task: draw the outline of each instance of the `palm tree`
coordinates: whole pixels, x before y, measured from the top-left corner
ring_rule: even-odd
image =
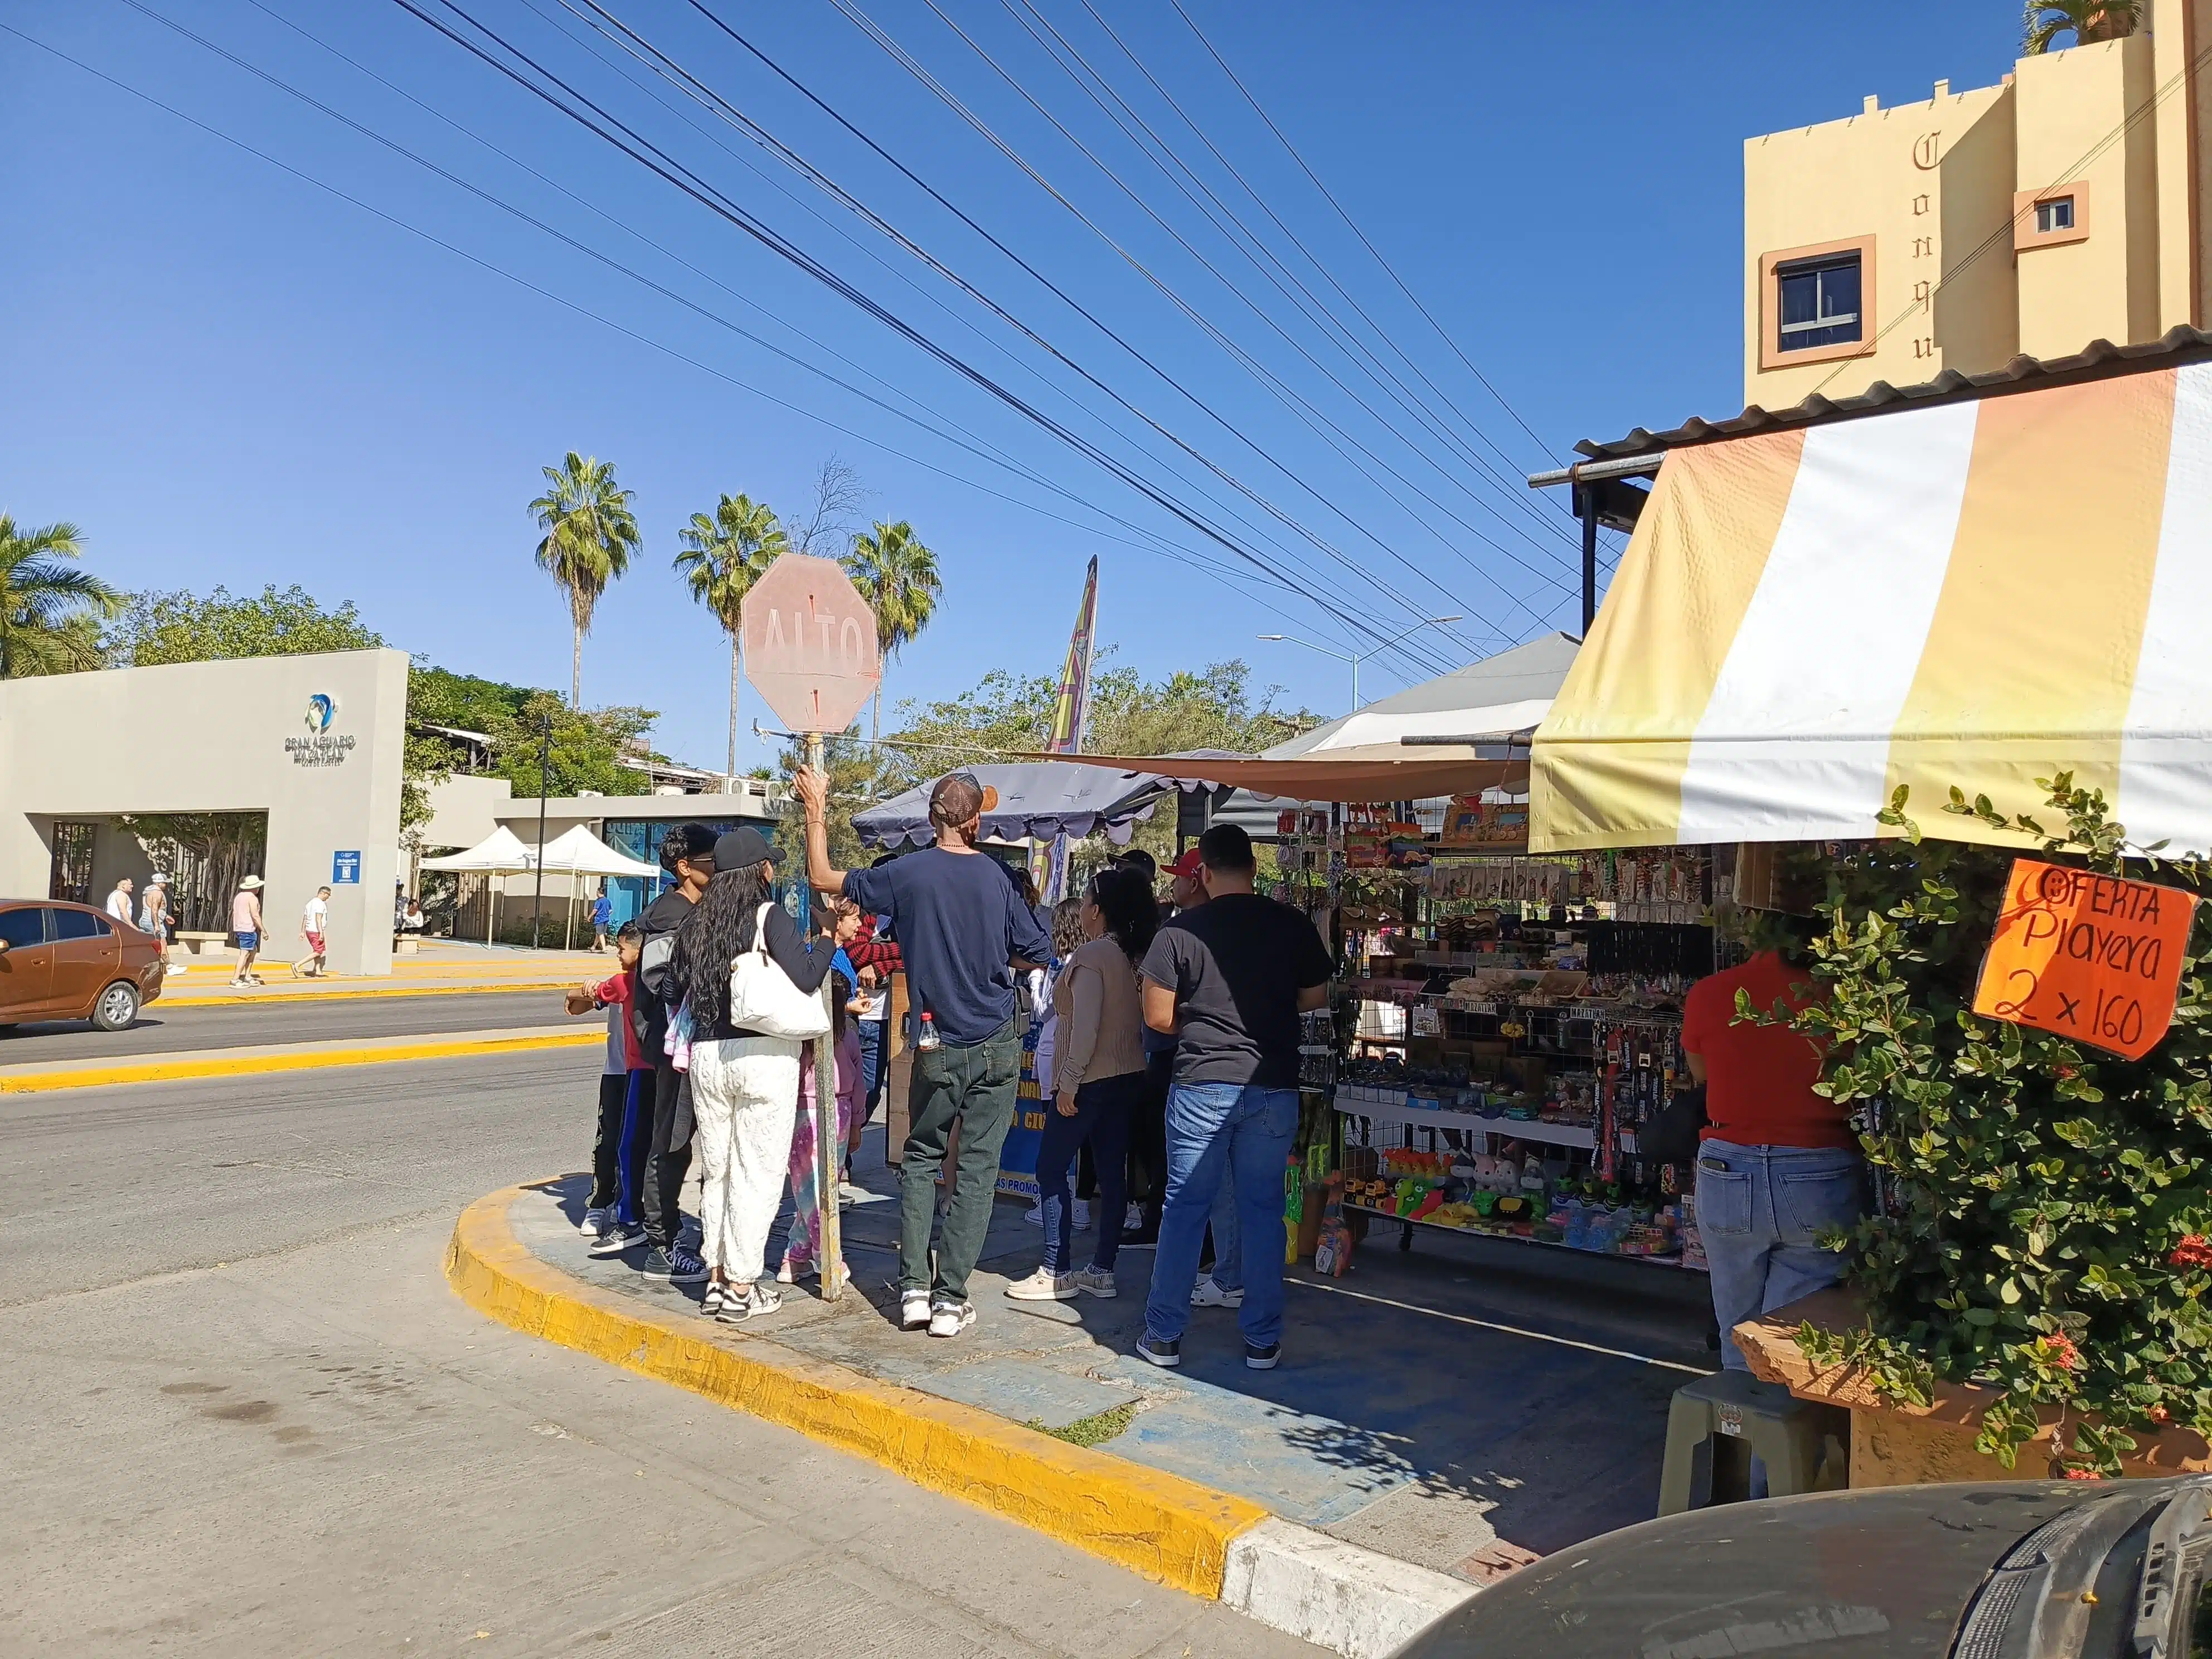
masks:
[[[630,506],[633,492],[617,487],[613,465],[568,452],[561,466],[543,468],[548,493],[530,503],[528,512],[546,533],[535,550],[538,565],[550,573],[568,599],[573,622],[572,707],[580,709],[580,661],[582,640],[589,629],[594,609],[609,582],[626,573],[629,558],[640,550],[640,532]]]
[[[876,616],[879,655],[892,659],[929,623],[942,589],[934,554],[917,539],[909,523],[902,520],[890,525],[877,521],[872,532],[856,535],[842,564]],[[872,719],[872,738],[879,736],[882,689],[879,679]]]
[[[2051,52],[2056,37],[2071,32],[2077,46],[2131,36],[2140,24],[2141,0],[2028,0],[2024,12],[2022,55],[2040,55]]]
[[[735,777],[742,658],[741,608],[747,592],[769,562],[786,550],[787,537],[770,507],[742,494],[720,495],[712,515],[696,513],[678,535],[683,546],[673,563],[685,575],[693,598],[710,610],[731,637],[732,654],[727,775]]]
[[[101,666],[97,624],[120,614],[125,597],[94,575],[63,562],[80,556],[81,532],[68,522],[19,530],[10,514],[0,514],[0,678],[76,672]]]

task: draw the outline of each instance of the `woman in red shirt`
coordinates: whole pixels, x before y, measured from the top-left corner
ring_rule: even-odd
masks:
[[[1708,1121],[1701,1139],[1695,1190],[1697,1222],[1710,1268],[1711,1286],[1726,1369],[1748,1369],[1733,1335],[1733,1327],[1838,1281],[1844,1258],[1819,1243],[1821,1233],[1850,1227],[1864,1212],[1866,1169],[1843,1108],[1813,1091],[1821,1072],[1822,1049],[1812,1036],[1786,1026],[1736,1021],[1735,1004],[1741,988],[1758,1012],[1800,1008],[1819,998],[1817,982],[1771,949],[1698,982],[1685,999],[1683,1042],[1692,1079],[1705,1085]]]

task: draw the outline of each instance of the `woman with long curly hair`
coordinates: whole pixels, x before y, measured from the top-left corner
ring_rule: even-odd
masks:
[[[694,1031],[690,1067],[702,1176],[702,1251],[711,1273],[703,1310],[734,1323],[779,1308],[781,1297],[773,1285],[761,1285],[767,1241],[781,1200],[799,1097],[800,1041],[760,1034],[732,1023],[731,970],[738,957],[764,942],[767,955],[801,993],[816,993],[832,964],[830,945],[810,951],[796,924],[772,896],[773,848],[759,830],[744,827],[722,836],[714,847],[715,877],[677,933],[669,971],[678,997],[689,1003]]]
[[[1109,866],[1093,875],[1081,900],[1080,925],[1085,941],[1065,960],[1053,989],[1057,1020],[1053,1068],[1054,1105],[1046,1115],[1036,1163],[1045,1237],[1043,1263],[1033,1274],[1006,1287],[1006,1296],[1021,1300],[1068,1300],[1083,1292],[1105,1298],[1118,1295],[1114,1270],[1123,1227],[1125,1195],[1123,1176],[1130,1114],[1146,1088],[1141,1000],[1136,971],[1158,929],[1158,910],[1144,878],[1120,866]],[[1080,1272],[1072,1270],[1069,1174],[1079,1146],[1090,1144],[1100,1187],[1098,1237],[1091,1264]]]

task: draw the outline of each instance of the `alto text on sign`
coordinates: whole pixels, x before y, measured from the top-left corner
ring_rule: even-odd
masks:
[[[836,561],[787,553],[775,560],[749,592],[741,606],[740,629],[746,676],[786,726],[800,732],[842,732],[874,694],[880,679],[875,615]]]
[[[1975,1013],[2042,1029],[2137,1059],[2161,1041],[2171,1023],[2197,902],[2196,896],[2178,889],[2026,859],[2014,860],[1995,935],[1984,963],[1973,1006]]]

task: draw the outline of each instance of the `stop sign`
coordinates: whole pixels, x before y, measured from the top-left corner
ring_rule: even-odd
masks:
[[[875,616],[842,567],[833,560],[788,552],[777,558],[750,590],[741,606],[740,629],[746,677],[776,715],[794,732],[842,732],[874,694],[880,681]]]

